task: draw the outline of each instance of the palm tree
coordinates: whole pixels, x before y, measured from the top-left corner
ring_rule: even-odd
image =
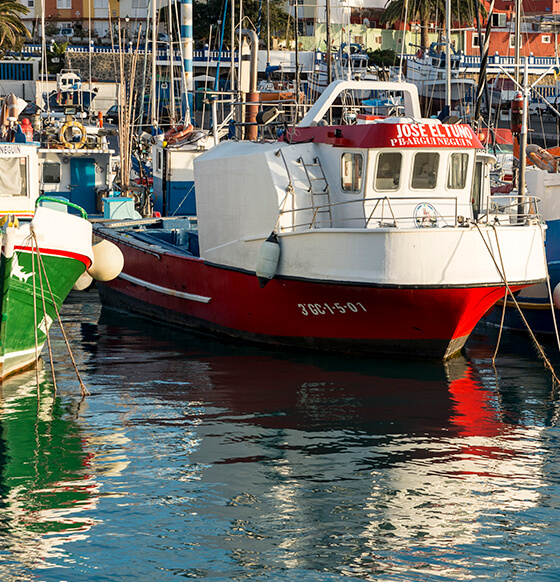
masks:
[[[30,33],[24,24],[21,19],[21,15],[25,15],[29,13],[29,8],[16,0],[0,0],[0,51],[5,52],[20,45],[24,37],[31,37]]]
[[[383,13],[381,19],[381,23],[386,23],[393,24],[398,21],[404,21],[405,17],[405,8],[407,12],[407,24],[411,22],[419,22],[421,30],[421,46],[426,50],[429,46],[428,26],[430,21],[437,20],[442,31],[444,29],[446,6],[445,0],[389,0]],[[462,24],[464,23],[473,24],[476,15],[474,10],[478,9],[484,17],[487,11],[479,0],[475,0],[474,3],[469,0],[460,0],[451,2],[451,10],[452,18]]]

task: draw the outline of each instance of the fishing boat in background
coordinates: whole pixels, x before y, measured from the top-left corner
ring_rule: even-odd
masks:
[[[446,101],[446,68],[447,53],[445,49],[445,43],[433,42],[428,50],[418,49],[415,55],[406,61],[405,74],[406,80],[413,83],[417,86],[425,114],[437,113],[444,108]],[[451,77],[449,98],[452,110],[458,111],[460,117],[467,117],[471,112],[472,105],[474,101],[476,92],[476,85],[473,79],[461,76],[460,65],[460,57],[451,46],[449,69]]]
[[[104,305],[128,310],[169,324],[264,343],[305,348],[446,359],[459,351],[482,316],[504,295],[506,282],[513,292],[546,279],[546,266],[543,255],[544,229],[532,199],[521,204],[507,196],[491,199],[488,167],[493,161],[469,126],[421,118],[417,87],[409,83],[338,81],[329,86],[298,125],[287,130],[278,141],[223,141],[194,159],[197,216],[95,224],[94,234],[119,246],[126,261],[117,279],[97,285]],[[344,125],[344,102],[354,102],[351,92],[397,93],[402,101],[402,118],[359,114],[355,124]]]
[[[370,81],[378,79],[377,71],[369,67],[369,61],[368,56],[361,45],[356,43],[342,43],[337,53],[333,55],[331,66],[331,77],[333,81],[340,80],[359,80]],[[312,99],[318,98],[327,87],[329,83],[328,78],[328,63],[323,59],[317,63],[315,70],[307,79],[307,90],[308,96]]]
[[[516,305],[510,297],[506,302],[504,310],[502,302],[484,318],[491,324],[503,326],[508,330],[527,332],[527,324],[534,333],[555,336],[558,329],[558,312],[560,308],[560,148],[546,149],[531,143],[527,148],[527,164],[525,178],[528,194],[539,198],[539,211],[547,226],[545,250],[549,276],[549,281],[521,290],[516,296]],[[515,188],[511,187],[512,194],[516,194]],[[518,310],[522,310],[524,322]]]

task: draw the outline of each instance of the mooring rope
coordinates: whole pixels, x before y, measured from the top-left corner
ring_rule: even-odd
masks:
[[[60,313],[55,300],[46,271],[42,257],[37,241],[36,234],[31,224],[30,230],[36,245],[39,268],[39,272],[43,271],[52,302],[56,313],[58,322],[65,342],[77,377],[81,388],[82,395],[88,395],[90,394],[83,382],[75,361],[61,318]]]
[[[35,369],[36,373],[37,395],[38,400],[40,400],[40,392],[39,369],[39,361],[38,338],[37,306],[36,295],[36,287],[35,264],[35,259],[32,245],[31,260],[32,264],[33,300],[34,327],[35,349]]]
[[[536,348],[546,367],[551,373],[554,381],[556,385],[560,385],[560,381],[557,376],[541,345],[539,343],[528,323],[510,287],[505,274],[505,269],[503,266],[503,260],[497,232],[495,224],[491,225],[495,234],[498,252],[503,271],[500,268],[491,249],[488,244],[479,226],[475,221],[475,225],[503,281],[507,291],[506,296],[509,294],[514,304],[519,312],[521,318],[525,325]],[[492,361],[494,362],[497,353],[497,349]]]
[[[43,274],[40,268],[39,269],[39,280],[43,311],[43,317],[45,326],[47,346],[49,354],[49,358],[53,382],[54,393],[56,394],[57,390],[57,386],[52,349],[50,338],[50,331],[47,320],[48,316],[46,306],[44,285],[43,278]],[[35,248],[38,258],[37,262],[39,268],[39,262],[40,252],[34,232],[33,235],[33,239],[35,244]]]

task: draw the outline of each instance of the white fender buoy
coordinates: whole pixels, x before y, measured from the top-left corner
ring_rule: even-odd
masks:
[[[257,260],[256,273],[261,289],[275,276],[278,265],[280,256],[280,245],[277,235],[273,232],[261,246]]]
[[[93,281],[92,277],[86,270],[77,280],[73,286],[72,289],[76,291],[83,291],[89,287]]]
[[[555,307],[560,310],[560,283],[558,283],[554,289],[553,292],[553,302]]]
[[[93,263],[87,271],[92,278],[102,282],[111,280],[117,277],[124,267],[124,257],[120,249],[114,244],[106,239],[93,246]]]

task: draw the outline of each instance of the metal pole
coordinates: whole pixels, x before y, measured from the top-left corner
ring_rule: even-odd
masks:
[[[528,99],[530,88],[528,84],[528,62],[526,57],[525,61],[522,91],[523,98],[521,130],[519,137],[520,142],[519,163],[518,195],[522,200],[525,195],[525,182],[526,160],[527,139],[528,109]],[[517,73],[520,74],[519,67],[517,68]]]

